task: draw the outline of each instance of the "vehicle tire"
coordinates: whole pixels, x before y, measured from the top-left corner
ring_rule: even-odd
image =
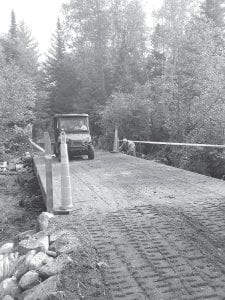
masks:
[[[60,147],[60,143],[59,145],[57,155],[57,157],[59,161],[60,163],[61,161],[61,156]]]
[[[94,149],[93,145],[90,145],[89,148],[88,154],[88,158],[89,160],[94,159]]]

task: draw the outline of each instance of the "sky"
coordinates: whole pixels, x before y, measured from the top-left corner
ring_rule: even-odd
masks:
[[[10,17],[12,9],[14,10],[16,17],[17,22],[21,21],[23,20],[28,27],[32,30],[33,37],[37,39],[39,46],[40,53],[43,54],[47,52],[50,46],[51,35],[55,32],[57,19],[59,15],[61,5],[69,0],[0,0],[0,34],[8,32],[10,24]],[[142,0],[143,2],[144,9],[148,16],[148,24],[152,23],[151,13],[153,9],[157,9],[161,4],[163,0]]]

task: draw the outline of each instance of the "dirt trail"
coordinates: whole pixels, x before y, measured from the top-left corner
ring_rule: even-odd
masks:
[[[110,288],[113,299],[211,299],[225,299],[225,220],[224,216],[225,210],[224,198],[225,194],[225,182],[189,172],[118,154],[99,153],[95,161],[79,160],[73,161],[70,166],[73,185],[74,209],[73,215],[76,220],[79,218],[88,231],[95,245],[98,252],[110,267],[107,273],[106,282]]]

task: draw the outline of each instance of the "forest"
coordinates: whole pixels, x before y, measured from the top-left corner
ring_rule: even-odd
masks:
[[[102,146],[107,149],[111,145],[115,126],[119,127],[119,137],[134,140],[169,141],[176,142],[221,144],[225,143],[225,23],[224,18],[225,0],[164,0],[160,9],[154,12],[154,24],[151,28],[147,26],[145,9],[141,0],[71,0],[62,6],[60,16],[56,23],[56,29],[51,40],[51,46],[45,59],[40,61],[38,44],[32,35],[32,28],[28,28],[23,21],[17,20],[15,11],[11,12],[11,24],[7,33],[0,35],[0,115],[1,139],[0,155],[4,156],[22,139],[28,124],[33,124],[33,136],[37,139],[42,136],[44,131],[52,132],[52,118],[55,113],[89,113],[92,135],[101,138]],[[147,157],[175,166],[220,178],[225,174],[225,157],[222,150],[152,146],[143,150]]]

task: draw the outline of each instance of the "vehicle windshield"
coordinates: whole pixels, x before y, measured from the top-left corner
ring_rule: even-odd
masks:
[[[82,118],[76,117],[78,118],[60,118],[59,121],[59,128],[65,130],[65,132],[69,132],[84,131],[88,131],[88,122],[87,118]]]

